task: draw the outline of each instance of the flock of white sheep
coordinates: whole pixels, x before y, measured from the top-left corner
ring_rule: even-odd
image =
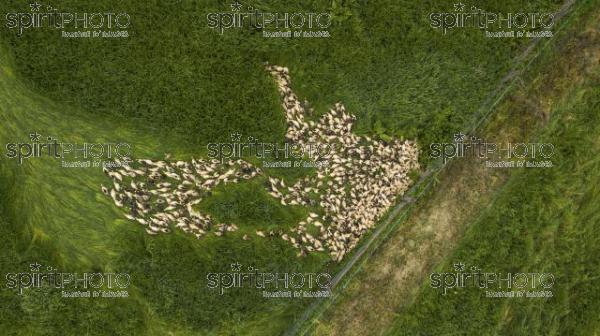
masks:
[[[157,161],[141,159],[134,162],[129,160],[117,161],[119,168],[104,169],[105,173],[114,180],[112,188],[101,187],[103,193],[111,197],[116,206],[126,209],[125,217],[146,226],[146,232],[151,235],[170,232],[170,227],[174,226],[199,238],[211,231],[216,235],[220,236],[229,231],[235,231],[239,228],[234,224],[221,224],[215,225],[210,215],[201,213],[194,209],[195,205],[199,204],[205,196],[209,196],[213,188],[222,183],[236,183],[243,179],[249,179],[261,173],[260,169],[242,160],[232,161],[223,164],[218,160],[191,159],[191,162],[183,161]]]
[[[293,186],[287,187],[283,181],[271,178],[270,194],[282,200],[282,204],[299,204],[306,205],[311,195],[318,195],[320,214],[312,213],[288,234],[283,237],[300,250],[300,254],[327,249],[334,260],[341,260],[345,254],[354,248],[364,234],[377,222],[398,196],[402,195],[409,187],[411,182],[407,174],[412,170],[418,168],[418,149],[415,143],[408,141],[401,142],[396,140],[390,143],[374,140],[368,137],[360,137],[351,132],[355,117],[345,111],[344,106],[339,103],[316,122],[305,120],[305,107],[291,89],[291,82],[287,68],[278,66],[267,66],[267,70],[275,77],[286,114],[287,126],[286,138],[291,142],[303,145],[325,145],[332,150],[327,156],[328,164],[317,166],[317,175],[298,180]]]
[[[323,145],[331,149],[326,158],[328,164],[316,165],[316,174],[300,179],[290,187],[281,179],[268,177],[267,191],[284,205],[301,205],[311,207],[315,210],[289,231],[268,232],[255,231],[257,237],[278,236],[287,241],[299,250],[298,256],[313,252],[328,252],[333,260],[339,261],[358,244],[360,238],[372,228],[398,197],[408,189],[411,182],[407,174],[418,167],[418,148],[414,142],[395,140],[389,143],[355,135],[351,131],[355,118],[339,103],[317,121],[305,121],[305,107],[292,91],[288,68],[268,65],[267,70],[275,77],[282,99],[288,128],[286,134],[287,141],[299,145]],[[212,189],[222,183],[234,183],[264,174],[260,169],[241,159],[222,163],[218,160],[193,159],[189,162],[164,160],[157,161],[142,159],[135,161],[118,162],[121,168],[105,169],[105,173],[112,178],[113,186],[109,188],[102,186],[102,191],[113,199],[114,204],[127,210],[126,217],[145,226],[148,234],[167,233],[173,225],[200,238],[210,233],[220,236],[240,228],[234,224],[215,224],[209,215],[201,213],[194,208],[205,197],[210,196]]]

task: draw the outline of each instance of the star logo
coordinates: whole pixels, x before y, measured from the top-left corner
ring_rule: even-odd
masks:
[[[242,4],[237,1],[235,2],[230,5],[233,11],[239,11],[241,9],[242,5]]]
[[[231,270],[235,272],[239,272],[241,270],[241,266],[243,266],[238,262],[231,264]]]
[[[454,134],[454,141],[457,142],[463,142],[465,139],[466,135],[461,132],[457,133],[459,134]]]
[[[241,138],[241,134],[238,132],[236,132],[231,134],[231,140],[234,142],[239,142]]]
[[[30,264],[30,268],[32,272],[38,272],[40,269],[41,265],[39,263],[35,262],[34,264]]]
[[[460,272],[464,271],[465,268],[465,264],[461,262],[457,263],[456,263],[452,266],[454,266],[455,271]]]
[[[465,6],[463,3],[459,2],[459,3],[454,4],[454,11],[463,11]]]
[[[31,140],[31,141],[36,142],[40,141],[41,135],[36,132],[32,133],[29,136]]]
[[[251,136],[248,137],[248,142],[251,143],[253,143],[257,141],[257,139]]]
[[[30,3],[31,11],[37,11],[35,12],[39,11],[39,10],[42,5],[36,2],[31,4]]]

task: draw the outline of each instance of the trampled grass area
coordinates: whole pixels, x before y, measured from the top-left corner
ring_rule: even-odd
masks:
[[[119,209],[99,191],[100,184],[109,181],[99,168],[60,168],[60,160],[43,157],[28,159],[21,165],[2,156],[2,174],[3,254],[2,269],[8,272],[28,272],[30,263],[37,262],[55,267],[64,272],[123,272],[133,275],[129,299],[97,300],[60,299],[60,291],[41,292],[30,291],[18,297],[14,291],[3,290],[2,324],[5,334],[41,334],[76,333],[87,329],[92,334],[163,334],[167,331],[203,330],[216,329],[235,330],[249,321],[255,321],[260,329],[266,330],[266,320],[285,307],[285,300],[275,305],[259,296],[259,291],[240,291],[221,296],[207,290],[205,277],[208,272],[228,271],[231,263],[260,266],[267,270],[290,271],[314,271],[322,267],[326,256],[297,259],[295,250],[283,241],[274,239],[242,241],[241,234],[254,232],[257,226],[267,228],[274,223],[265,221],[257,211],[268,211],[271,217],[289,225],[298,219],[303,210],[282,210],[282,206],[272,201],[256,181],[237,185],[224,196],[230,198],[236,212],[234,219],[243,218],[241,231],[223,238],[215,237],[199,240],[179,232],[159,237],[149,237],[140,226],[126,220]],[[177,157],[189,158],[193,153],[178,151],[177,139],[157,139],[150,130],[141,126],[126,128],[76,110],[60,106],[28,90],[13,75],[11,65],[4,63],[1,82],[2,122],[2,143],[30,142],[29,134],[36,131],[44,136],[53,136],[64,142],[129,142],[136,157],[161,157],[168,151]],[[266,200],[264,209],[236,202],[235,197],[252,197],[254,201]],[[217,191],[214,200],[208,199],[207,207],[218,203],[221,191]]]
[[[214,1],[199,2],[125,1],[116,6],[108,0],[91,3],[64,1],[59,6],[72,11],[120,10],[132,13],[132,37],[121,40],[64,40],[57,31],[31,30],[20,37],[3,27],[0,81],[1,142],[28,142],[29,133],[36,132],[68,142],[129,142],[136,157],[162,158],[167,152],[182,160],[205,153],[205,143],[226,140],[233,130],[267,141],[282,141],[285,124],[273,81],[262,69],[263,60],[289,66],[296,90],[313,104],[318,114],[340,99],[358,118],[358,131],[415,138],[421,143],[447,139],[469,119],[506,70],[523,41],[485,39],[480,31],[464,30],[445,37],[430,28],[426,18],[430,11],[450,11],[452,3],[418,4],[411,2],[381,1],[367,5],[356,1],[333,5],[315,1],[294,5],[257,2],[261,9],[275,11],[334,11],[335,21],[329,40],[309,39],[287,41],[262,38],[256,31],[232,31],[221,35],[205,27],[203,20],[208,11],[229,11],[229,5]],[[200,240],[178,233],[149,238],[140,227],[126,220],[98,188],[108,180],[99,169],[66,169],[50,158],[32,159],[20,166],[2,156],[0,163],[2,231],[2,270],[25,273],[32,261],[74,273],[94,270],[126,272],[133,275],[130,299],[93,301],[60,299],[58,292],[28,292],[21,297],[3,289],[0,326],[5,334],[66,334],[129,335],[200,334],[204,333],[276,335],[284,330],[305,301],[264,300],[256,290],[240,290],[221,296],[206,290],[205,276],[208,272],[227,271],[234,261],[276,272],[313,271],[329,267],[326,255],[298,259],[293,247],[277,239],[242,241],[240,236],[259,227],[288,226],[308,209],[284,208],[273,202],[255,180],[218,191],[201,205],[219,219],[239,221],[240,231],[226,238],[212,237]],[[527,9],[518,1],[489,4],[487,10]],[[0,4],[1,11],[30,11],[20,1],[7,1]],[[547,0],[528,4],[537,11],[557,7]],[[267,207],[254,207],[264,201]]]

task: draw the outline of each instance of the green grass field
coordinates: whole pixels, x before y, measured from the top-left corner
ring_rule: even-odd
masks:
[[[56,101],[78,107],[96,114],[147,125],[167,139],[174,131],[184,136],[177,144],[187,148],[227,139],[228,134],[235,131],[266,141],[281,141],[285,127],[271,80],[261,70],[264,61],[289,66],[299,97],[308,99],[320,115],[336,101],[342,101],[358,117],[358,130],[419,139],[423,143],[444,139],[473,115],[486,95],[510,66],[510,62],[526,39],[489,39],[475,29],[459,30],[443,35],[429,26],[428,13],[453,10],[451,1],[417,3],[380,0],[367,5],[360,1],[304,1],[300,4],[282,4],[276,1],[258,1],[251,4],[265,11],[298,11],[331,12],[334,18],[329,39],[264,39],[257,30],[229,31],[221,35],[204,25],[206,12],[230,11],[229,5],[219,1],[144,2],[123,1],[117,6],[111,1],[97,1],[91,4],[68,0],[60,3],[65,9],[90,11],[116,7],[132,15],[131,37],[127,39],[93,39],[85,41],[66,41],[53,31],[28,31],[19,38],[14,32],[3,34],[14,57],[17,72],[30,87]],[[493,1],[485,4],[488,11],[550,11],[559,8],[554,1],[534,1],[526,5],[518,1]],[[3,11],[18,11],[24,8],[20,1],[5,1],[0,7]],[[47,57],[37,57],[42,49]]]
[[[450,140],[453,133],[472,120],[488,93],[492,91],[526,41],[514,39],[489,40],[476,30],[463,30],[444,36],[429,27],[427,12],[452,10],[452,3],[380,1],[367,4],[361,1],[309,1],[283,5],[274,1],[258,1],[253,5],[269,11],[332,11],[334,18],[330,39],[266,39],[253,30],[230,31],[222,35],[205,27],[204,20],[207,11],[229,11],[229,4],[216,1],[134,1],[86,3],[66,0],[59,6],[72,11],[120,10],[132,14],[131,36],[127,39],[65,40],[54,30],[30,30],[20,37],[4,27],[0,31],[0,142],[28,142],[30,132],[56,137],[65,142],[130,142],[135,158],[162,158],[166,152],[181,160],[204,155],[206,143],[226,140],[233,131],[265,141],[283,142],[285,121],[274,82],[263,69],[263,61],[289,66],[295,91],[312,103],[318,116],[338,100],[359,118],[356,132],[415,139],[421,144]],[[310,300],[272,301],[262,298],[257,290],[238,290],[222,297],[206,289],[206,273],[224,271],[234,262],[280,272],[336,270],[325,254],[298,259],[292,246],[276,239],[242,241],[241,236],[258,228],[289,227],[310,210],[280,206],[263,189],[261,179],[219,189],[199,206],[220,220],[237,222],[241,230],[227,237],[210,237],[200,240],[178,232],[150,238],[139,225],[130,223],[100,190],[100,184],[109,182],[99,169],[62,169],[57,161],[48,158],[30,159],[21,166],[3,156],[0,160],[0,246],[0,268],[9,272],[28,271],[29,264],[36,261],[68,272],[105,271],[127,272],[133,275],[129,299],[110,300],[65,300],[55,291],[29,291],[20,296],[3,288],[0,294],[0,330],[6,335],[86,334],[93,335],[177,335],[220,334],[279,335]],[[485,4],[490,11],[528,10],[549,11],[559,7],[553,1],[534,1],[525,6],[518,0]],[[16,0],[0,3],[1,12],[29,11],[28,5]],[[293,179],[306,172],[271,172]]]
[[[594,335],[600,326],[598,315],[600,298],[596,285],[598,265],[598,209],[600,161],[596,155],[600,149],[598,109],[600,105],[599,76],[597,67],[594,76],[575,91],[565,104],[557,108],[548,129],[538,141],[558,143],[554,169],[527,169],[514,174],[491,208],[471,227],[455,252],[435,269],[439,272],[447,272],[452,269],[452,262],[462,262],[469,266],[475,265],[488,272],[509,273],[529,272],[553,273],[555,280],[552,298],[523,298],[501,299],[485,298],[483,289],[471,288],[451,290],[445,296],[425,283],[420,294],[410,306],[399,313],[395,326],[389,331],[389,335],[466,335],[476,333],[484,335]]]
[[[482,168],[485,160],[468,159],[457,160],[437,178],[442,179],[416,207],[398,221],[398,227],[364,264],[358,266],[335,300],[328,300],[305,326],[306,335],[380,335],[386,331],[390,335],[547,335],[594,334],[598,328],[596,294],[591,283],[580,293],[575,285],[594,281],[597,265],[593,260],[597,232],[592,225],[572,226],[572,234],[582,229],[586,234],[565,238],[552,230],[570,203],[571,216],[580,216],[577,195],[589,195],[588,214],[580,213],[586,219],[593,213],[596,200],[594,183],[585,188],[594,175],[592,167],[585,173],[575,173],[578,166],[595,165],[597,134],[597,111],[598,48],[597,2],[576,3],[576,10],[567,17],[561,33],[537,50],[538,57],[497,107],[498,111],[479,135],[486,139],[505,142],[550,142],[565,149],[558,160],[572,165],[545,169],[500,169]],[[445,296],[430,287],[429,273],[434,272],[452,272],[453,264],[463,261],[469,267],[474,265],[488,272],[566,272],[572,274],[556,284],[557,292],[567,296],[547,301],[540,299],[493,299],[484,297],[485,291],[473,287],[451,292]],[[575,255],[580,256],[572,263],[581,271],[574,275],[562,258],[570,258]],[[570,311],[578,306],[585,306],[587,317],[577,318]],[[508,175],[514,175],[503,189]],[[556,192],[568,186],[568,193]]]
[[[523,89],[523,97],[548,90],[563,91],[564,95],[543,97],[553,102],[548,123],[531,141],[539,143],[554,143],[556,149],[552,168],[515,170],[492,204],[485,209],[471,225],[454,251],[435,267],[434,272],[452,272],[454,263],[464,263],[467,267],[476,266],[485,272],[496,273],[552,273],[555,279],[551,298],[487,298],[484,289],[470,287],[450,290],[446,295],[431,287],[429,277],[424,281],[415,298],[396,311],[396,320],[387,335],[596,335],[600,327],[599,308],[600,297],[595,284],[598,277],[599,230],[598,225],[599,172],[600,131],[599,127],[600,89],[600,71],[597,46],[599,27],[597,23],[598,12],[592,1],[582,6],[572,30],[557,44],[556,53],[543,54],[542,61],[528,73],[526,79],[531,81],[532,85]]]

